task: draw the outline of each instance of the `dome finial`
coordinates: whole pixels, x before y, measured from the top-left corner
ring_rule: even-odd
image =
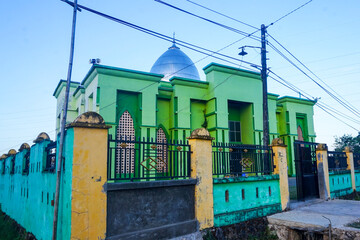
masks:
[[[178,49],[180,48],[176,46],[175,32],[173,32],[173,38],[172,43],[173,43],[171,47],[168,48],[170,49]]]

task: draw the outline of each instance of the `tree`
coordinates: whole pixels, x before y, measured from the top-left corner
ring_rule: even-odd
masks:
[[[348,146],[352,148],[355,154],[356,153],[360,153],[360,131],[357,136],[354,137],[350,134],[346,134],[340,137],[335,136],[335,141],[334,148],[335,146],[335,151],[343,151],[346,146]]]

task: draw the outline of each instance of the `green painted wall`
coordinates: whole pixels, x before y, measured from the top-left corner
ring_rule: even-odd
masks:
[[[270,175],[268,176],[261,176],[242,178],[232,178],[214,179],[213,191],[214,201],[214,225],[218,227],[232,224],[267,215],[281,211],[281,205],[279,181],[279,175]]]
[[[280,137],[282,137],[285,143],[288,147],[287,151],[289,175],[293,176],[296,174],[294,160],[295,157],[294,152],[294,141],[298,139],[297,133],[297,129],[298,123],[302,121],[301,125],[302,124],[306,130],[307,134],[307,141],[314,142],[315,140],[315,135],[313,119],[313,106],[315,102],[303,99],[291,97],[286,96],[278,99],[277,104],[277,109],[278,115],[277,117],[279,126],[278,126]],[[301,116],[304,120],[300,120]]]
[[[157,120],[158,126],[164,128],[163,130],[165,130],[165,134],[167,134],[168,139],[169,137],[169,130],[172,126],[171,123],[171,119],[169,118],[171,110],[170,105],[170,99],[157,98]]]
[[[351,175],[350,171],[341,171],[337,172],[329,172],[329,176],[330,192],[331,198],[336,198],[349,194],[353,192],[352,188],[351,179]]]
[[[166,133],[174,140],[184,140],[190,135],[191,131],[201,126],[204,122],[204,109],[206,114],[207,128],[215,141],[224,142],[229,142],[228,121],[233,115],[230,102],[237,102],[239,107],[236,111],[241,121],[242,137],[242,142],[249,144],[262,144],[263,135],[262,82],[259,73],[214,63],[212,63],[205,67],[206,81],[201,81],[176,77],[172,78],[169,82],[161,81],[163,76],[155,74],[101,65],[93,65],[79,87],[74,92],[71,105],[69,111],[74,111],[80,114],[90,109],[97,111],[105,120],[106,124],[114,126],[108,132],[114,135],[118,122],[120,111],[126,107],[134,109],[137,128],[137,136],[156,138],[156,131],[159,127],[163,127]],[[283,138],[288,148],[288,157],[289,175],[295,175],[293,142],[297,139],[297,122],[298,116],[305,116],[308,140],[315,141],[315,135],[313,121],[313,101],[290,97],[283,97],[273,94],[268,94],[270,141],[279,136]],[[62,101],[64,89],[61,83],[55,92],[60,107]],[[89,107],[89,96],[93,97],[93,107]],[[74,83],[74,89],[79,85]],[[137,95],[136,100],[132,95]]]
[[[202,101],[193,100],[192,102],[191,100],[191,112],[190,110],[191,116],[191,129],[195,129],[200,128],[204,125],[206,117],[205,118],[206,112],[206,102]]]
[[[55,195],[56,177],[56,173],[44,172],[44,159],[46,158],[45,147],[51,142],[45,139],[44,141],[33,145],[30,150],[30,163],[29,174],[21,174],[24,167],[24,156],[28,150],[24,150],[16,154],[1,161],[0,166],[2,166],[5,160],[6,174],[0,174],[0,199],[1,209],[8,215],[16,221],[28,231],[34,234],[38,240],[43,240],[50,239],[52,235],[52,230],[54,207],[51,205]],[[65,171],[61,181],[61,196],[59,206],[58,239],[70,239],[71,213],[71,177],[73,134],[68,132],[65,141]],[[14,174],[10,174],[11,164],[11,158],[15,157],[15,170]]]

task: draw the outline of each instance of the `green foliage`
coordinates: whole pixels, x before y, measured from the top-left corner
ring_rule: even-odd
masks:
[[[19,226],[16,222],[9,217],[7,216],[0,210],[0,240],[25,240],[26,238],[26,233],[23,228]]]
[[[346,146],[348,146],[352,148],[355,154],[356,153],[360,153],[360,131],[357,136],[353,137],[352,135],[348,134],[346,134],[340,137],[335,136],[335,142],[334,147],[335,145],[335,151],[343,151]]]

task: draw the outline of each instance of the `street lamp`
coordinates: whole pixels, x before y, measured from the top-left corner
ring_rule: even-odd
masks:
[[[269,145],[269,127],[268,108],[267,87],[267,70],[266,59],[267,61],[266,54],[266,41],[265,37],[266,33],[266,28],[264,24],[262,24],[261,27],[261,47],[251,46],[245,46],[238,48],[243,50],[238,55],[243,56],[247,55],[247,52],[245,52],[245,48],[257,48],[261,49],[261,60],[262,66],[260,70],[261,70],[261,74],[263,93],[263,143],[264,147]]]

